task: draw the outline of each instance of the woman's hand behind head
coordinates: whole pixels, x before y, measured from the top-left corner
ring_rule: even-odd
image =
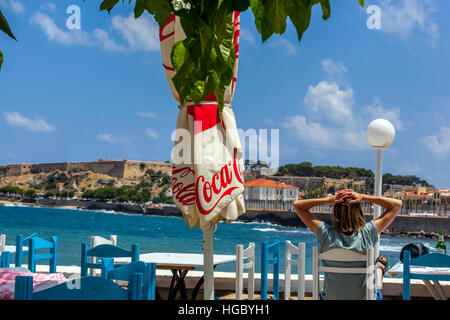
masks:
[[[364,200],[363,199],[363,195],[356,192],[351,189],[342,189],[344,190],[339,190],[336,194],[336,199],[334,203],[340,203],[344,202],[345,199],[348,199],[348,204],[355,204],[359,203]]]

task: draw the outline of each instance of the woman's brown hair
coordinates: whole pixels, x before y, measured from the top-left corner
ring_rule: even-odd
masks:
[[[341,232],[345,234],[352,234],[352,233],[363,229],[365,225],[365,221],[363,213],[361,207],[359,203],[353,204],[349,204],[346,198],[343,203],[338,203],[334,205],[333,212],[333,225],[334,229]]]

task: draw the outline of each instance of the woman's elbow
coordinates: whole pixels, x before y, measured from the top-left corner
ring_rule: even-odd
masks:
[[[298,211],[302,209],[301,204],[301,200],[296,200],[295,202],[294,200],[293,206],[296,211]]]

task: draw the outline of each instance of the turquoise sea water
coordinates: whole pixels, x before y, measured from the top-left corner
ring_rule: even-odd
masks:
[[[34,232],[38,232],[42,237],[47,238],[54,235],[58,237],[58,265],[80,265],[81,242],[89,242],[90,235],[98,235],[108,238],[112,234],[118,235],[118,245],[125,248],[130,248],[131,244],[136,243],[140,245],[141,253],[160,252],[202,253],[202,232],[197,228],[189,229],[182,218],[134,215],[111,212],[13,206],[0,206],[0,234],[6,234],[7,245],[15,245],[15,236],[22,233],[25,237]],[[301,242],[306,242],[306,272],[310,274],[312,270],[311,256],[313,246],[318,244],[313,233],[307,229],[286,227],[265,223],[244,223],[238,222],[226,223],[220,222],[214,236],[214,254],[235,254],[235,248],[237,244],[243,244],[245,248],[249,242],[256,242],[256,272],[260,272],[260,259],[261,241],[282,241],[281,252],[281,263],[280,270],[284,273],[284,241],[289,240],[294,244]],[[435,247],[435,241],[399,237],[381,236],[380,253],[386,255],[389,260],[389,266],[393,266],[398,261],[401,248],[409,242],[420,242],[431,248]],[[227,263],[216,267],[217,271],[235,272],[235,263]]]

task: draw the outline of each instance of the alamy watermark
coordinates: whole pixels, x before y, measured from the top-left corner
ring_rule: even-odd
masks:
[[[279,129],[256,129],[252,128],[245,130],[238,128],[237,133],[232,130],[201,130],[202,121],[194,121],[194,135],[187,129],[179,128],[173,131],[170,139],[175,142],[172,151],[172,163],[177,164],[202,164],[207,165],[222,164],[228,162],[233,156],[236,148],[240,146],[243,158],[263,164],[273,170],[277,170],[279,166]]]
[[[369,5],[366,10],[366,13],[370,15],[367,19],[366,22],[367,28],[371,30],[376,29],[378,30],[381,29],[381,8],[377,5]]]
[[[66,12],[66,13],[71,15],[66,19],[66,27],[70,30],[80,30],[81,28],[81,10],[79,6],[77,5],[71,5],[67,7]]]

